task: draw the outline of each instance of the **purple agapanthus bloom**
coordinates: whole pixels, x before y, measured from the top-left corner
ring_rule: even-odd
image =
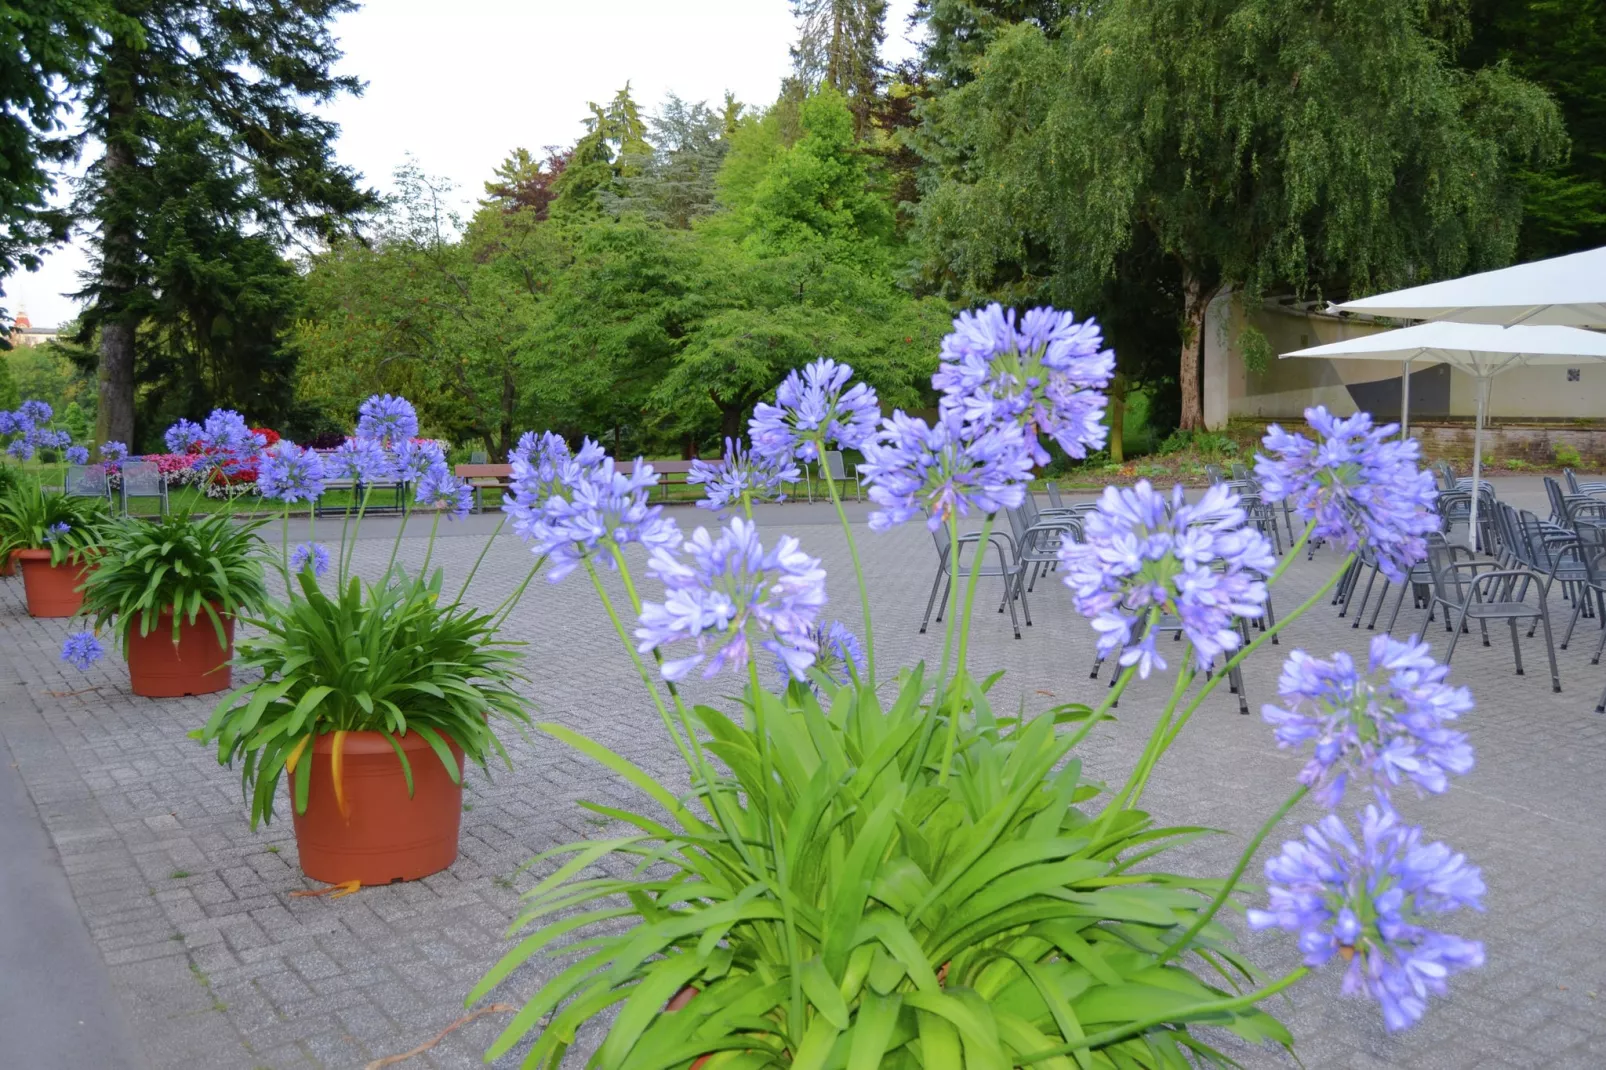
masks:
[[[447,469],[445,452],[439,443],[427,440],[415,441],[409,439],[399,442],[394,448],[394,463],[399,478],[409,483],[418,483],[436,471],[444,473]]]
[[[43,536],[44,541],[48,543],[54,543],[56,540],[70,532],[71,528],[69,524],[65,522],[57,522],[46,527]]]
[[[195,422],[181,418],[166,430],[163,440],[171,454],[186,454],[203,440],[203,428]]]
[[[385,483],[396,479],[396,472],[391,458],[376,439],[351,437],[324,458],[325,473],[328,478],[349,479],[363,485]]]
[[[1421,844],[1421,829],[1405,825],[1391,809],[1372,805],[1361,814],[1362,840],[1359,846],[1337,814],[1329,814],[1315,827],[1306,826],[1304,841],[1285,842],[1282,853],[1266,862],[1270,909],[1247,911],[1251,930],[1278,928],[1297,935],[1306,966],[1319,967],[1337,955],[1347,963],[1342,988],[1345,995],[1364,995],[1379,1001],[1389,1031],[1407,1028],[1423,1016],[1428,995],[1446,995],[1448,976],[1484,964],[1483,944],[1426,928],[1423,922],[1430,915],[1467,907],[1480,910],[1485,887],[1479,870],[1442,843]]]
[[[587,438],[579,451],[571,455],[563,439],[546,432],[538,439],[527,433],[510,456],[512,468],[510,493],[502,508],[512,517],[515,532],[535,543],[534,551],[552,559],[548,580],[558,582],[595,553],[605,541],[619,547],[637,541],[650,550],[679,544],[681,537],[675,522],[649,501],[650,489],[658,483],[659,475],[639,457],[627,476],[599,446]],[[617,567],[611,552],[602,558],[609,568]]]
[[[129,447],[120,441],[109,440],[102,443],[98,450],[100,459],[107,462],[116,463],[126,459],[129,454]]]
[[[200,440],[203,446],[211,450],[222,452],[239,451],[250,451],[254,444],[260,445],[258,438],[250,429],[243,416],[234,410],[214,409],[203,424]]]
[[[815,645],[815,656],[812,667],[815,672],[822,673],[837,684],[846,685],[864,669],[865,661],[863,649],[855,634],[840,621],[833,621],[829,626],[813,625],[808,632]],[[782,688],[794,680],[813,686],[813,679],[808,671],[795,673],[784,656],[777,656],[776,661]]]
[[[817,443],[848,449],[859,449],[874,433],[881,414],[876,392],[863,382],[846,387],[854,369],[827,358],[819,358],[800,371],[793,369],[777,389],[776,404],[757,403],[749,428],[752,453],[778,467],[793,460],[814,461],[818,459]]]
[[[6,410],[0,410],[0,435],[9,435],[18,431],[18,418],[16,413]]]
[[[64,429],[57,429],[37,428],[30,434],[34,442],[39,447],[55,449],[63,449],[71,445],[71,433]]]
[[[1143,480],[1130,490],[1107,487],[1097,509],[1084,518],[1084,542],[1064,541],[1059,554],[1079,612],[1088,617],[1098,634],[1097,649],[1103,657],[1122,647],[1121,665],[1137,664],[1140,676],[1146,678],[1153,667],[1167,668],[1155,645],[1155,631],[1143,626],[1151,608],[1176,617],[1184,635],[1191,641],[1200,668],[1241,645],[1237,619],[1260,617],[1268,596],[1262,577],[1276,564],[1270,542],[1261,533],[1245,526],[1246,517],[1233,491],[1223,485],[1211,487],[1196,504],[1187,504],[1180,485],[1168,500]]]
[[[75,465],[86,465],[89,460],[89,452],[86,447],[79,445],[75,445],[67,448],[65,452],[66,461],[70,464]]]
[[[1114,372],[1114,352],[1104,348],[1100,327],[1092,320],[1078,323],[1073,313],[1042,306],[1027,311],[1017,326],[1013,312],[995,303],[977,312],[961,313],[942,345],[940,366],[931,383],[942,393],[941,407],[958,411],[968,428],[1016,422],[1025,427],[1027,444],[1036,464],[1047,464],[1051,458],[1038,439],[1046,433],[1075,459],[1104,446],[1108,431],[1102,422],[1106,401],[1104,393]]]
[[[663,603],[644,603],[636,633],[641,654],[686,641],[696,644],[696,653],[663,661],[662,675],[670,681],[679,680],[706,661],[702,676],[709,678],[726,668],[741,670],[747,666],[755,643],[779,657],[794,676],[805,673],[818,651],[812,626],[826,601],[825,572],[818,559],[803,554],[795,537],[782,536],[773,551],[763,549],[755,524],[737,516],[715,536],[701,526],[678,552],[666,546],[653,548],[647,570],[663,582],[667,592]]]
[[[753,453],[740,438],[726,437],[723,459],[712,462],[695,460],[687,477],[688,483],[704,485],[706,497],[696,504],[701,508],[715,511],[741,502],[744,494],[751,500],[772,501],[785,501],[784,485],[797,482],[802,476],[788,453],[777,463]]]
[[[1032,461],[1021,426],[1008,422],[995,426],[966,426],[956,411],[943,413],[934,427],[899,410],[885,420],[882,432],[863,446],[865,460],[859,472],[872,501],[882,507],[870,515],[870,528],[882,532],[924,513],[929,528],[936,530],[951,516],[985,515],[1021,505],[1031,475]]]
[[[1271,424],[1262,442],[1271,456],[1258,455],[1255,466],[1264,500],[1272,503],[1287,500],[1305,521],[1316,521],[1313,537],[1333,540],[1353,551],[1367,545],[1374,550],[1383,573],[1396,582],[1402,581],[1407,569],[1426,556],[1425,534],[1438,529],[1439,519],[1434,507],[1437,493],[1431,473],[1418,468],[1419,446],[1414,438],[1403,442],[1390,438],[1399,428],[1392,424],[1374,428],[1369,414],[1363,412],[1347,419],[1334,418],[1323,406],[1305,410],[1306,421],[1322,437],[1319,443]]]
[[[473,488],[442,466],[431,470],[418,482],[415,499],[417,504],[428,509],[447,512],[449,518],[455,520],[467,516],[472,508],[474,500]]]
[[[68,636],[64,644],[61,656],[61,660],[70,664],[82,671],[87,671],[92,664],[104,656],[106,650],[91,631],[79,631]]]
[[[418,435],[419,425],[414,406],[403,397],[377,394],[370,397],[360,405],[356,437],[375,440],[390,450]]]
[[[35,451],[35,445],[26,438],[17,438],[6,447],[8,453],[18,460],[23,461],[31,459]]]
[[[54,417],[54,410],[50,404],[42,400],[31,399],[23,401],[16,412],[16,417],[21,430],[31,430],[36,427],[50,423]]]
[[[265,498],[280,500],[287,503],[301,501],[315,501],[323,494],[326,469],[322,456],[314,451],[303,448],[287,440],[281,440],[265,452],[258,468],[257,491]]]
[[[1433,661],[1429,644],[1378,635],[1371,641],[1369,663],[1365,672],[1343,651],[1324,661],[1295,650],[1285,663],[1278,689],[1284,704],[1263,706],[1263,713],[1281,747],[1296,748],[1313,741],[1315,752],[1298,777],[1324,806],[1336,808],[1353,773],[1367,776],[1382,790],[1408,779],[1422,792],[1439,794],[1447,790],[1448,776],[1467,773],[1474,765],[1473,751],[1465,735],[1446,726],[1474,706],[1469,690],[1444,683],[1448,668]]]
[[[292,573],[300,573],[310,565],[315,577],[322,577],[328,569],[330,562],[330,553],[323,544],[314,542],[304,542],[299,544],[292,550],[289,561],[289,568]]]

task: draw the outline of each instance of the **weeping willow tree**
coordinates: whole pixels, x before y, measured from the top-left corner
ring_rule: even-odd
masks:
[[[1059,24],[1053,38],[1028,21],[1001,31],[973,67],[974,78],[931,102],[921,142],[936,174],[918,215],[928,274],[958,294],[989,292],[1030,277],[1064,301],[1094,293],[1140,236],[1152,238],[1179,270],[1181,427],[1201,428],[1200,343],[1206,307],[1223,289],[1358,293],[1509,262],[1522,216],[1522,188],[1514,172],[1552,159],[1566,144],[1557,110],[1547,93],[1498,66],[1471,72],[1455,66],[1452,42],[1466,38],[1454,6],[1412,0],[1106,0]]]

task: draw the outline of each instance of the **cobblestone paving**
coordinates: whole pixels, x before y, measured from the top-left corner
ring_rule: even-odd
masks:
[[[288,896],[313,884],[300,876],[288,817],[252,832],[236,772],[217,765],[212,750],[185,738],[211,711],[208,699],[150,701],[130,696],[122,660],[112,655],[84,675],[57,660],[68,622],[29,620],[18,580],[0,582],[0,731],[59,851],[78,903],[153,1067],[352,1067],[420,1045],[463,1014],[463,996],[507,946],[504,932],[534,874],[520,869],[538,851],[597,832],[597,821],[576,800],[640,803],[612,777],[543,736],[508,741],[515,767],[469,775],[460,860],[447,872],[420,882],[368,889],[336,901]],[[1487,648],[1463,638],[1452,678],[1473,688],[1480,705],[1467,724],[1480,764],[1444,797],[1401,807],[1485,868],[1488,914],[1454,917],[1455,930],[1487,941],[1488,967],[1457,979],[1452,1000],[1436,1003],[1419,1029],[1387,1037],[1375,1006],[1339,999],[1336,973],[1310,979],[1274,1007],[1292,1027],[1306,1067],[1606,1067],[1606,718],[1593,714],[1606,666],[1590,666],[1593,629],[1561,656],[1562,694],[1550,693],[1540,640],[1522,640],[1529,676],[1515,677],[1504,632]],[[590,587],[580,574],[557,586],[536,582],[510,618],[510,633],[529,642],[527,669],[539,717],[582,730],[676,787],[685,782],[662,730]],[[1299,760],[1277,751],[1258,716],[1242,717],[1224,687],[1209,699],[1157,772],[1147,802],[1158,819],[1225,831],[1169,858],[1171,868],[1220,875],[1291,786]],[[999,702],[1034,707],[1099,694],[1088,676],[1093,636],[1053,577],[1032,596],[1034,624],[1018,642],[989,606],[975,621],[974,664],[1007,669]],[[916,633],[936,559],[928,535],[917,526],[861,538],[884,667],[939,657],[941,633]],[[1119,780],[1131,768],[1169,684],[1158,678],[1132,688],[1116,723],[1097,731],[1080,754],[1091,776]],[[835,614],[860,627],[846,545],[828,512],[796,504],[759,518],[767,531],[790,530],[827,563]],[[459,1030],[403,1067],[472,1067],[510,1016],[495,1012]],[[1290,627],[1284,647],[1363,654],[1368,636],[1324,606]],[[475,583],[474,598],[495,605],[523,579],[534,559],[506,536],[495,542]],[[1292,567],[1277,604],[1289,609],[1324,580],[1335,559],[1329,550]],[[461,526],[442,535],[436,557],[460,577],[484,539]],[[1252,708],[1272,695],[1282,654],[1273,647],[1245,669]],[[1245,937],[1252,956],[1274,975],[1297,960],[1282,934]],[[355,548],[360,569],[378,571],[391,546],[376,522]],[[517,1004],[533,992],[541,977],[526,967],[491,998]],[[1248,1066],[1294,1066],[1276,1052],[1235,1049]],[[729,685],[695,687],[699,700],[718,701]],[[424,542],[409,537],[401,553],[416,563]],[[1421,614],[1405,610],[1400,631],[1417,628]]]

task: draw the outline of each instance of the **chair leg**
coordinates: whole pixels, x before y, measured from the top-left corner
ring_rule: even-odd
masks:
[[[1391,634],[1397,622],[1398,617],[1407,593],[1414,590],[1414,586],[1408,577],[1401,585],[1400,591],[1390,621],[1385,629],[1386,633]],[[1415,604],[1413,601],[1413,609]]]
[[[1374,584],[1380,573],[1380,568],[1374,566],[1361,599],[1360,605],[1357,607],[1351,629],[1358,629],[1361,623],[1361,619],[1370,596]]]
[[[1375,630],[1378,618],[1386,601],[1386,597],[1389,591],[1392,582],[1385,577],[1383,586],[1379,594],[1379,599],[1375,607],[1370,621],[1367,626],[1367,630]]]
[[[1444,663],[1447,667],[1451,660],[1456,645],[1460,636],[1463,632],[1470,607],[1470,604],[1464,604],[1455,626],[1452,630],[1452,637],[1444,659]],[[1451,617],[1447,606],[1446,615],[1446,621]]]
[[[1508,621],[1513,649],[1515,665],[1515,674],[1519,676],[1525,675],[1522,663],[1518,634],[1517,619],[1511,616]]]
[[[1027,599],[1028,589],[1024,584],[1024,567],[1022,567],[1020,578],[1017,582],[1017,589],[1022,609],[1022,613],[1027,627],[1033,626]]]
[[[1540,619],[1544,632],[1548,659],[1552,677],[1553,692],[1557,693],[1561,692],[1561,687],[1547,604],[1541,595],[1540,608]]]
[[[1560,644],[1560,649],[1567,650],[1576,625],[1581,615],[1583,607],[1581,602],[1574,606],[1568,627]],[[1533,627],[1537,628],[1537,619]],[[1534,632],[1530,630],[1530,638]]]
[[[925,634],[930,620],[933,604],[937,602],[937,591],[940,582],[947,578],[946,570],[940,563],[938,572],[934,579],[925,614],[920,629],[920,634]],[[948,590],[948,583],[943,583],[942,601],[945,606]],[[937,622],[941,624],[943,605],[938,606]]]

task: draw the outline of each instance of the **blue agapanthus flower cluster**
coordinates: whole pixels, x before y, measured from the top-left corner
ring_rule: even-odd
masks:
[[[348,437],[345,442],[324,457],[325,471],[328,478],[348,479],[365,486],[392,481],[397,477],[393,460],[376,438]]]
[[[323,458],[315,451],[303,448],[287,440],[282,440],[266,451],[258,468],[257,490],[263,497],[287,502],[315,501],[322,495],[326,476]]]
[[[71,433],[64,429],[53,427],[54,411],[49,403],[36,399],[25,400],[15,411],[0,411],[0,439],[10,439],[5,446],[5,451],[18,460],[30,460],[39,449],[66,450],[68,463],[84,463],[73,459],[79,447],[73,447]]]
[[[1402,1030],[1422,1018],[1429,995],[1446,996],[1449,976],[1484,964],[1483,944],[1428,928],[1431,917],[1464,907],[1480,910],[1485,887],[1479,870],[1442,843],[1422,844],[1421,829],[1407,825],[1388,807],[1371,805],[1360,815],[1362,838],[1359,845],[1339,817],[1329,814],[1316,827],[1306,827],[1304,840],[1285,843],[1282,853],[1266,862],[1270,909],[1248,911],[1248,923],[1253,930],[1277,928],[1297,935],[1306,966],[1319,967],[1338,955],[1346,964],[1342,990],[1347,995],[1365,995],[1380,1003],[1388,1030]]]
[[[173,454],[185,454],[190,452],[193,447],[199,447],[204,433],[201,425],[189,420],[181,418],[166,430],[164,440],[169,452]]]
[[[384,448],[393,450],[419,434],[419,423],[414,406],[403,397],[377,394],[370,397],[359,406],[359,418],[356,431],[357,437],[376,441]]]
[[[322,577],[328,570],[330,563],[330,553],[323,544],[315,542],[303,542],[294,547],[289,558],[289,568],[292,573],[299,573],[310,566],[315,577]]]
[[[1474,755],[1466,736],[1448,725],[1474,706],[1469,690],[1444,683],[1449,669],[1433,660],[1429,644],[1378,635],[1372,640],[1365,672],[1343,651],[1324,661],[1296,650],[1285,663],[1279,686],[1282,703],[1263,707],[1263,718],[1274,727],[1279,746],[1290,749],[1314,742],[1314,753],[1299,776],[1324,806],[1337,807],[1352,776],[1361,775],[1382,791],[1408,780],[1422,792],[1437,794],[1447,790],[1449,776],[1467,773],[1474,765]]]
[[[848,386],[854,369],[827,358],[819,358],[800,371],[793,369],[777,389],[776,404],[758,403],[748,429],[753,453],[778,468],[796,460],[811,462],[818,460],[818,443],[845,449],[860,449],[874,433],[881,414],[876,392],[863,382]]]
[[[114,440],[108,440],[99,445],[98,452],[101,461],[112,464],[118,464],[129,456],[129,447],[124,443]]]
[[[1396,424],[1374,427],[1370,415],[1362,412],[1344,420],[1334,417],[1322,406],[1305,410],[1306,421],[1322,437],[1319,443],[1271,424],[1262,442],[1270,455],[1256,456],[1256,473],[1264,500],[1274,503],[1287,500],[1305,521],[1316,521],[1313,538],[1334,540],[1352,551],[1366,545],[1375,551],[1381,570],[1392,580],[1400,583],[1409,567],[1426,556],[1425,534],[1438,529],[1439,520],[1434,508],[1437,492],[1431,473],[1418,468],[1419,448],[1414,438],[1403,442],[1390,437],[1399,429]]]
[[[782,536],[772,551],[764,549],[755,524],[737,516],[715,536],[701,526],[678,550],[665,545],[652,548],[648,570],[665,585],[665,602],[643,604],[636,633],[641,654],[684,643],[695,644],[695,653],[664,660],[661,674],[670,681],[679,680],[706,662],[702,675],[708,679],[724,669],[745,670],[756,644],[777,656],[793,676],[801,676],[814,661],[818,648],[815,621],[826,600],[826,574],[818,559],[805,555],[794,537]]]
[[[67,447],[64,456],[69,464],[78,465],[87,465],[89,461],[89,450],[84,446],[79,445]]]
[[[1191,643],[1200,668],[1240,646],[1239,618],[1256,619],[1262,615],[1268,595],[1263,577],[1275,566],[1272,546],[1262,534],[1249,527],[1236,495],[1223,484],[1208,489],[1197,503],[1188,504],[1179,485],[1168,500],[1144,480],[1131,489],[1107,488],[1096,509],[1084,518],[1084,542],[1064,541],[1059,555],[1078,610],[1089,618],[1098,635],[1097,648],[1102,657],[1123,648],[1120,665],[1137,665],[1140,676],[1146,678],[1153,667],[1167,668],[1155,645],[1156,632],[1144,623],[1153,608],[1173,617]]]
[[[56,522],[47,526],[43,534],[43,540],[47,543],[53,543],[70,532],[71,528],[67,522]]]
[[[448,467],[444,450],[439,443],[428,440],[415,441],[408,439],[396,444],[393,453],[394,466],[399,479],[411,483],[419,483],[433,474],[446,472]]]
[[[827,626],[815,625],[810,628],[809,634],[815,646],[815,656],[812,665],[812,673],[822,673],[839,685],[848,685],[865,667],[865,655],[857,636],[840,621],[833,621]],[[776,664],[782,688],[795,680],[814,687],[814,682],[810,671],[795,672],[784,656],[777,656]]]
[[[502,508],[512,517],[515,531],[535,544],[534,551],[552,559],[547,579],[556,583],[597,552],[605,540],[619,547],[635,541],[650,550],[677,545],[682,538],[675,522],[649,501],[650,490],[660,479],[651,466],[638,457],[629,473],[623,473],[599,445],[587,439],[573,455],[562,438],[547,432],[538,438],[527,433],[510,456],[512,471],[510,493]],[[611,554],[602,558],[609,568],[616,567]]]
[[[726,437],[723,458],[714,462],[695,460],[687,476],[688,483],[705,486],[705,498],[697,503],[699,507],[714,511],[742,502],[744,495],[751,501],[785,501],[784,487],[801,479],[800,473],[789,452],[777,460],[762,456],[750,450],[741,439]]]
[[[105,649],[93,632],[85,630],[70,634],[65,641],[60,659],[70,664],[82,671],[86,671],[95,662],[105,655]]]
[[[415,497],[416,504],[431,510],[445,512],[450,519],[456,520],[467,516],[473,507],[474,492],[472,487],[441,465],[428,470],[418,482]]]
[[[1013,421],[990,425],[966,424],[956,410],[943,411],[934,427],[899,410],[885,420],[881,434],[863,446],[865,461],[859,469],[871,500],[881,507],[870,515],[870,528],[881,532],[923,514],[934,531],[952,516],[985,515],[1021,505],[1033,466],[1023,427]]]
[[[1014,312],[994,303],[981,310],[961,313],[942,345],[940,367],[931,382],[943,394],[940,405],[957,411],[967,426],[989,427],[1012,421],[1023,426],[1035,464],[1046,464],[1051,460],[1038,435],[1047,434],[1075,459],[1104,446],[1108,431],[1102,422],[1106,401],[1104,393],[1114,372],[1114,352],[1103,347],[1102,333],[1095,321],[1077,322],[1073,313],[1042,306],[1028,311],[1017,322]]]

